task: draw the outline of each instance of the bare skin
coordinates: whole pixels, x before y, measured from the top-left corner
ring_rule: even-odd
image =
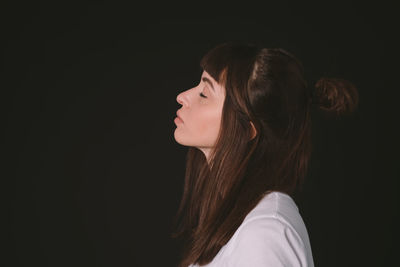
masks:
[[[208,160],[210,152],[214,148],[220,128],[223,107],[226,91],[224,87],[218,83],[204,70],[198,85],[179,94],[176,99],[176,101],[183,106],[177,111],[178,118],[175,119],[176,128],[174,132],[174,137],[177,142],[182,145],[196,147],[203,152]],[[253,135],[255,135],[255,130],[253,125]]]

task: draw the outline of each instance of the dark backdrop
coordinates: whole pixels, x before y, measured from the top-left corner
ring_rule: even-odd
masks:
[[[2,54],[2,107],[5,118],[2,122],[3,180],[4,199],[3,220],[8,222],[2,240],[6,246],[3,266],[175,266],[178,260],[180,243],[169,238],[172,220],[178,207],[182,191],[186,148],[176,143],[173,137],[175,112],[180,106],[176,101],[177,94],[195,85],[200,77],[198,61],[207,50],[224,41],[246,41],[260,43],[268,47],[282,47],[295,54],[304,64],[308,81],[312,84],[322,75],[345,78],[355,83],[360,93],[360,106],[353,115],[339,119],[326,120],[317,112],[313,112],[313,156],[304,189],[295,198],[308,229],[316,266],[389,266],[390,259],[398,248],[394,238],[394,227],[397,222],[396,169],[392,161],[386,159],[390,148],[378,146],[377,96],[395,89],[384,82],[387,25],[377,7],[349,1],[318,1],[306,5],[304,1],[287,1],[255,3],[247,2],[226,6],[200,2],[182,4],[156,3],[138,4],[134,2],[54,1],[1,2]],[[394,140],[396,136],[392,132],[385,137]]]

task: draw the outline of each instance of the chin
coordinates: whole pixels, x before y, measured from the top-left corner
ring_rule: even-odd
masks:
[[[176,142],[184,146],[193,147],[197,146],[195,142],[192,141],[194,140],[189,140],[184,136],[176,132],[175,130],[174,134],[174,138]]]
[[[183,139],[181,135],[175,130],[174,134],[174,138],[176,142],[180,144],[185,146],[187,145],[185,141]]]

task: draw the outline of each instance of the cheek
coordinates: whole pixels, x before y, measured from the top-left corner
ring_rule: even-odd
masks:
[[[216,130],[219,126],[219,118],[215,114],[211,114],[211,115],[203,117],[204,118],[199,118],[199,122],[197,126],[199,132],[205,133],[210,132],[215,132]]]
[[[196,119],[193,126],[197,136],[199,136],[205,139],[215,139],[217,136],[219,130],[221,118],[221,116],[220,112],[212,111],[205,111],[205,112],[197,114]]]

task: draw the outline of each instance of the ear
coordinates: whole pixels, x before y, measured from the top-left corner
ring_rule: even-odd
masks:
[[[257,131],[253,123],[250,121],[251,131],[251,136],[250,140],[255,139],[253,138],[257,135]]]

